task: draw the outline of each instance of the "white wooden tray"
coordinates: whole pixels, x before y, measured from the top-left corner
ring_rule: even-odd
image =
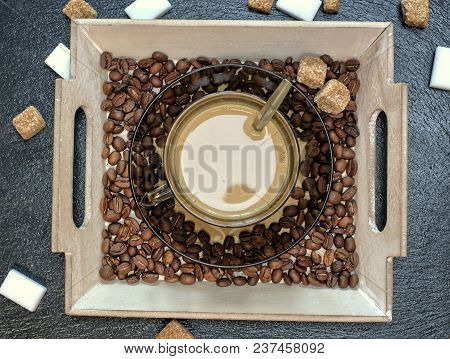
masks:
[[[95,316],[195,318],[263,320],[385,322],[392,319],[393,257],[406,255],[407,167],[407,84],[392,84],[394,59],[393,28],[391,23],[236,21],[184,21],[78,20],[72,23],[71,42],[71,80],[56,80],[54,136],[52,240],[52,251],[65,253],[65,304],[67,314]],[[121,282],[103,283],[97,273],[101,262],[101,234],[104,224],[98,205],[103,194],[102,180],[105,164],[100,155],[103,145],[102,123],[106,120],[106,114],[99,109],[103,99],[102,84],[108,73],[99,67],[99,56],[104,51],[110,51],[113,55],[140,58],[147,57],[155,50],[165,51],[172,58],[204,56],[248,59],[298,57],[306,53],[322,54],[327,53],[336,59],[358,58],[362,64],[358,73],[361,83],[357,101],[360,133],[356,150],[359,167],[357,178],[358,193],[356,197],[358,204],[356,243],[361,262],[358,267],[360,282],[357,290],[318,288],[266,283],[255,286],[219,288],[213,283],[200,283],[190,287],[162,282],[151,285],[142,283],[134,287]],[[80,106],[87,116],[85,218],[81,228],[75,228],[72,217],[72,193],[74,134],[74,114]],[[387,114],[387,223],[382,233],[375,229],[374,191],[375,165],[375,122],[380,109]]]

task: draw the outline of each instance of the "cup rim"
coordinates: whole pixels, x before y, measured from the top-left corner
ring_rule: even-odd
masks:
[[[164,238],[160,229],[152,225],[145,214],[136,193],[133,184],[132,167],[130,164],[128,171],[132,196],[140,215],[142,219],[160,241],[174,252],[192,262],[212,268],[233,269],[240,269],[254,266],[261,265],[279,257],[292,249],[308,235],[309,231],[305,230],[304,234],[281,251],[268,258],[238,265],[228,265],[211,263],[198,259],[190,257],[183,252],[175,248],[170,242]],[[201,72],[207,70],[213,70],[219,68],[244,68],[264,72],[281,81],[285,78],[284,77],[272,71],[263,69],[258,66],[244,64],[229,63],[227,64],[220,64],[210,65],[195,69],[176,78],[165,88],[160,91],[146,107],[134,129],[130,145],[130,150],[128,156],[128,163],[132,164],[133,147],[139,128],[146,117],[149,111],[156,104],[166,91],[170,89],[176,84],[195,73]],[[294,90],[301,94],[311,110],[313,110],[325,130],[325,134],[329,148],[330,170],[328,176],[328,183],[324,203],[315,219],[307,229],[311,229],[315,227],[324,211],[330,195],[334,170],[334,165],[332,151],[332,144],[327,127],[320,113],[317,108],[304,92],[294,83],[291,84]]]
[[[167,137],[163,161],[168,185],[175,197],[184,209],[197,218],[211,225],[226,228],[238,228],[253,225],[268,219],[284,205],[289,198],[292,188],[297,182],[299,174],[300,162],[300,148],[293,127],[281,112],[277,111],[275,116],[277,125],[287,133],[286,143],[293,143],[292,159],[293,167],[289,167],[289,181],[280,189],[280,193],[275,196],[270,205],[270,207],[264,206],[264,208],[249,215],[242,219],[232,219],[228,220],[216,218],[192,204],[189,195],[185,195],[180,191],[175,183],[174,174],[170,172],[172,167],[169,162],[173,157],[173,145],[168,147],[176,138],[177,134],[175,130],[180,128],[184,125],[179,121],[189,119],[189,113],[203,106],[205,102],[223,99],[242,98],[261,106],[261,109],[264,105],[264,100],[254,95],[242,92],[232,91],[223,91],[206,95],[181,112],[178,116],[172,128]]]

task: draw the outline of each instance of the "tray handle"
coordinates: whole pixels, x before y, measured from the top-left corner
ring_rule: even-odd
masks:
[[[54,134],[53,179],[52,212],[52,252],[59,252],[71,253],[70,243],[74,241],[68,241],[68,238],[76,238],[81,233],[85,231],[91,215],[90,191],[91,187],[91,167],[89,161],[92,150],[92,129],[93,115],[90,108],[81,98],[79,89],[76,80],[67,80],[57,79],[55,85],[55,101]],[[82,225],[77,229],[73,220],[73,183],[74,135],[75,113],[81,106],[86,116],[86,154],[85,177],[85,217]]]
[[[407,100],[408,88],[407,84],[387,84],[379,102],[370,109],[369,116],[370,120],[369,127],[369,177],[372,182],[370,186],[369,217],[369,222],[372,229],[383,243],[388,257],[406,256],[407,248],[407,133],[408,129],[407,116]],[[375,224],[375,179],[377,175],[375,161],[376,137],[376,120],[381,111],[385,111],[387,126],[387,173],[386,190],[387,202],[386,225],[382,231],[378,231]]]

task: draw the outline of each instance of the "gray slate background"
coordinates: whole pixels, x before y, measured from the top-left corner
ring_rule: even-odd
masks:
[[[22,264],[46,281],[49,289],[37,311],[31,314],[3,297],[0,298],[0,338],[27,337],[47,337],[152,338],[165,326],[167,320],[96,318],[72,318],[64,315],[64,259],[62,254],[52,254],[50,248],[51,218],[51,175],[52,161],[54,80],[57,76],[43,63],[46,57],[60,41],[69,46],[69,20],[61,13],[65,0],[44,0],[36,1],[0,0],[0,120],[3,128],[0,134],[1,151],[0,192],[0,281],[14,263]],[[437,45],[450,47],[450,2],[446,0],[432,0],[430,26],[424,30],[405,27],[401,21],[400,0],[342,0],[340,15],[327,15],[320,10],[315,20],[392,21],[395,25],[395,81],[409,83],[409,198],[408,257],[394,260],[394,321],[390,324],[339,324],[186,320],[181,321],[197,338],[253,338],[257,337],[302,338],[366,337],[371,338],[448,337],[450,320],[449,307],[449,238],[450,209],[449,190],[449,168],[450,92],[435,90],[428,87],[434,52]],[[245,0],[170,0],[174,8],[164,17],[168,19],[248,19],[289,20],[287,16],[274,9],[269,16],[248,11]],[[30,104],[34,104],[41,112],[47,123],[47,128],[33,139],[24,142],[11,126],[11,118]],[[99,18],[126,18],[123,10],[132,0],[107,1],[89,0],[99,13]]]

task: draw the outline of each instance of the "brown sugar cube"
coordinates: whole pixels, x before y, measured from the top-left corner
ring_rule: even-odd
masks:
[[[297,76],[297,81],[306,85],[312,89],[316,89],[321,87],[324,85],[326,77],[327,65],[318,57],[306,56],[301,59]]]
[[[340,8],[340,0],[323,0],[323,8],[324,12],[329,13],[338,13]]]
[[[402,0],[401,5],[403,16],[404,21],[406,25],[415,27],[424,28],[428,26],[429,16],[429,0]]]
[[[337,80],[332,79],[328,81],[325,85],[316,95],[314,99],[319,109],[327,113],[334,114],[338,114],[342,112],[347,106],[350,100],[350,92],[344,84]]]
[[[271,10],[274,0],[248,0],[248,7],[253,10],[264,13],[269,14]]]
[[[177,321],[173,320],[169,322],[169,323],[156,337],[156,339],[194,339],[194,336],[183,326]]]
[[[29,106],[21,113],[14,117],[12,121],[13,125],[24,140],[28,140],[35,135],[45,128],[46,124],[41,115],[38,111],[34,106]]]
[[[90,4],[83,0],[70,0],[65,6],[63,10],[64,14],[71,19],[88,19],[97,17],[97,13]]]

